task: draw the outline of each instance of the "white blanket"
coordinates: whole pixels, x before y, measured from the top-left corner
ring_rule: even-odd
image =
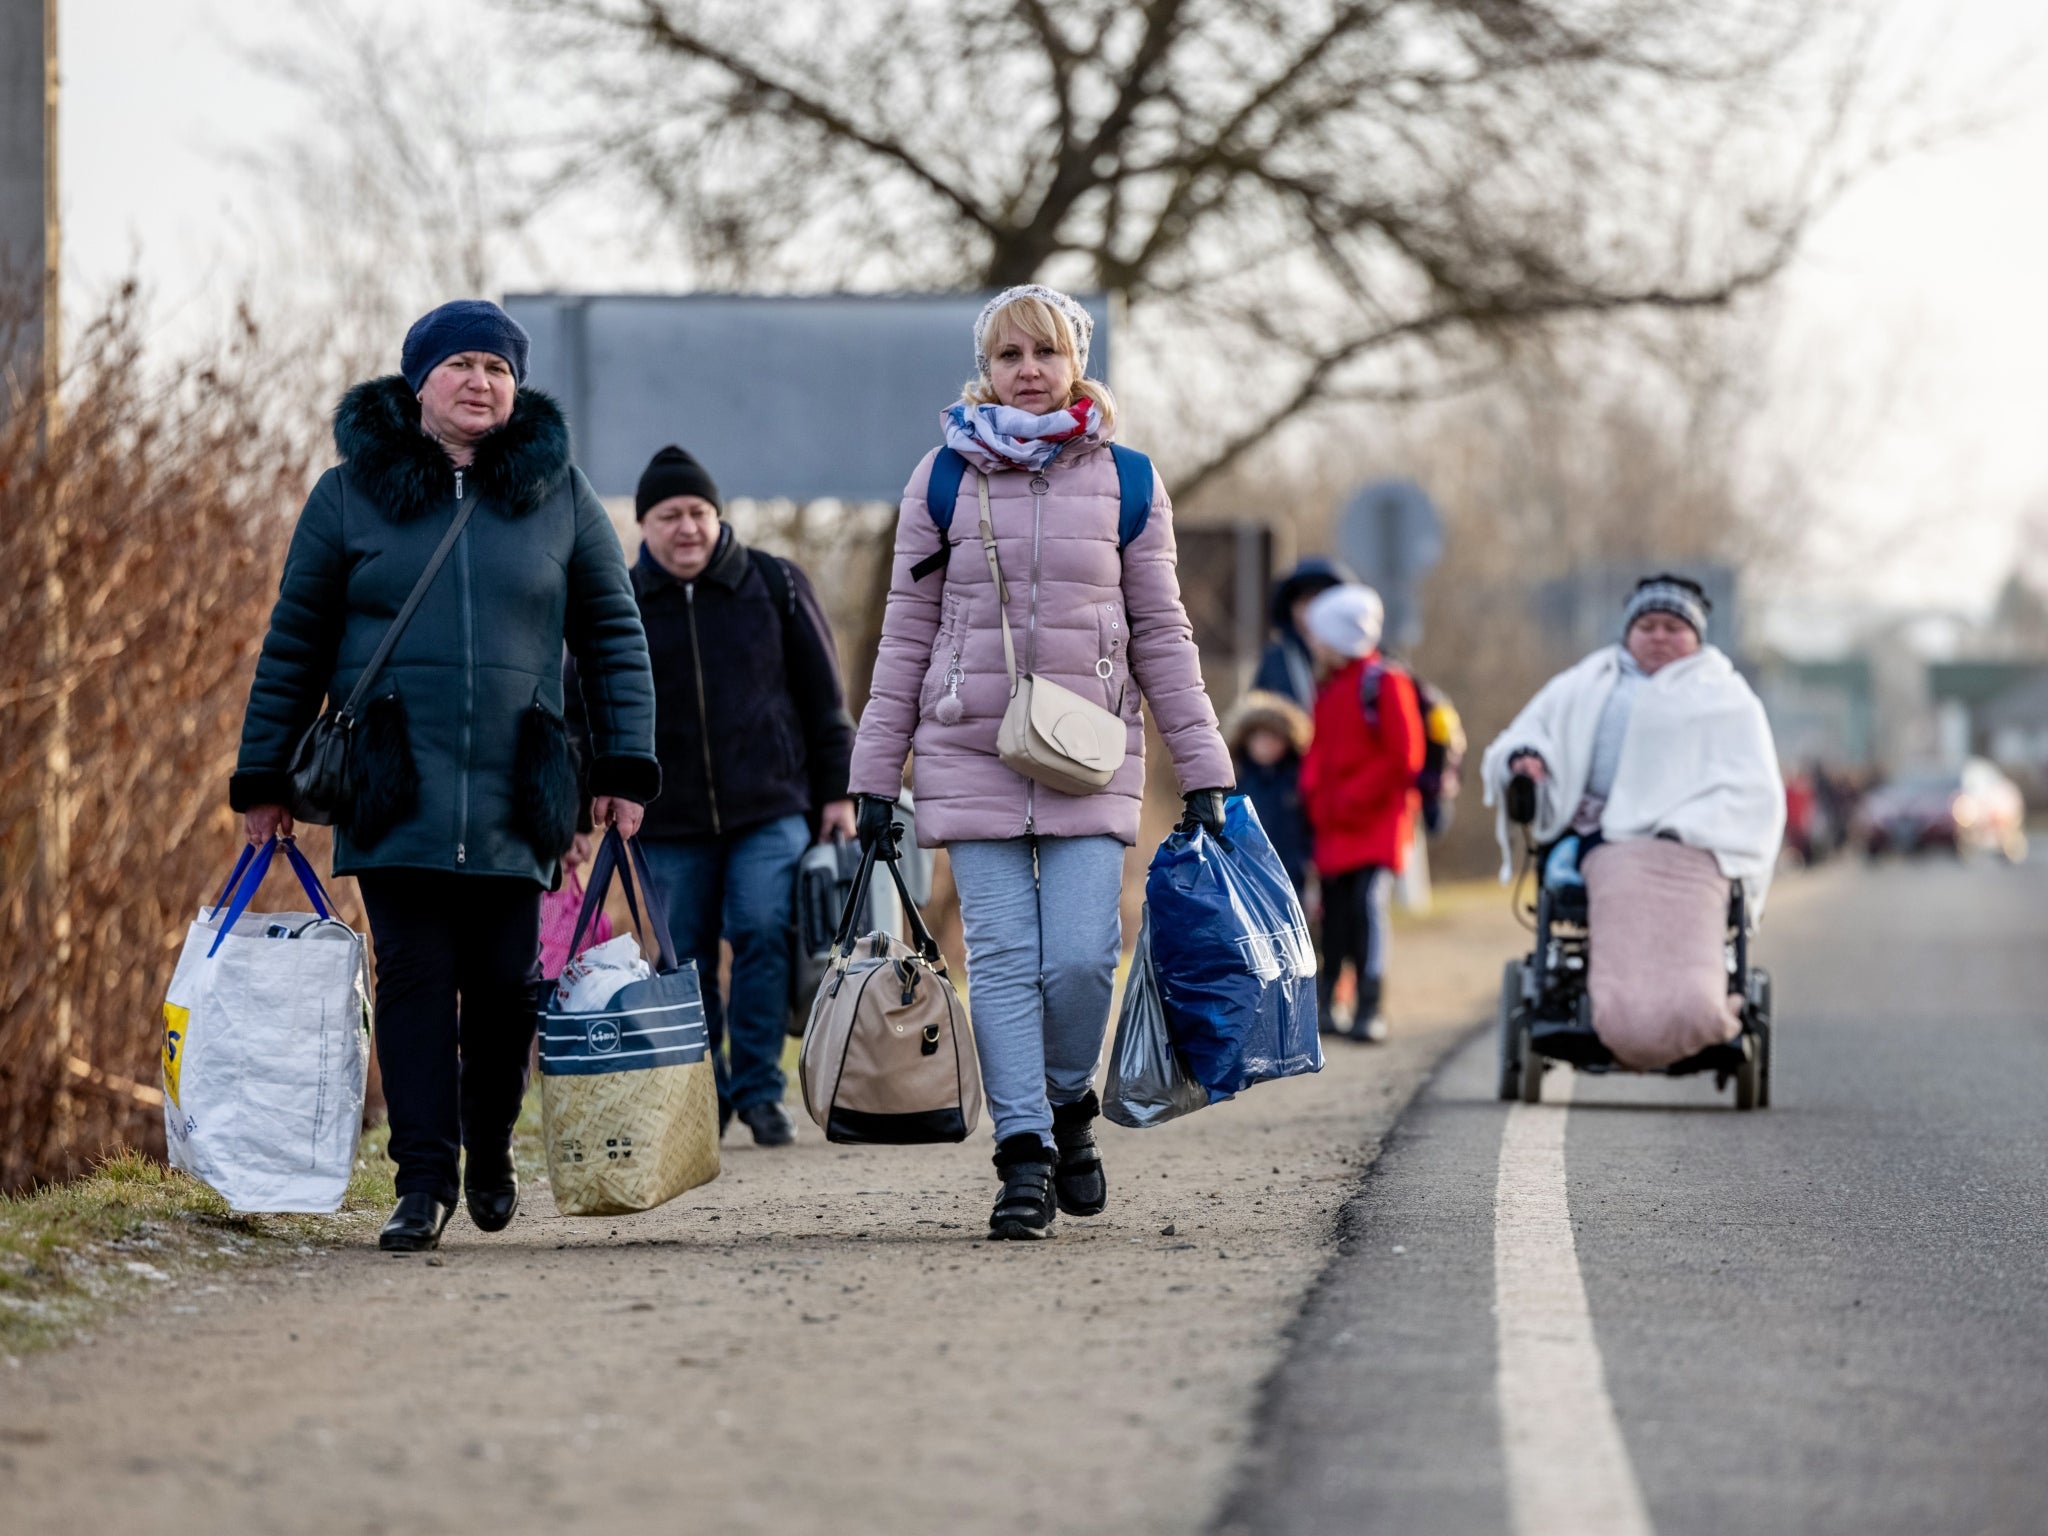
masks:
[[[1622,754],[1601,818],[1601,832],[1610,843],[1671,833],[1686,845],[1713,853],[1724,876],[1743,882],[1750,920],[1760,917],[1784,831],[1785,797],[1772,732],[1760,701],[1720,650],[1709,646],[1645,679],[1637,693]],[[1502,800],[1511,757],[1525,748],[1541,754],[1548,771],[1539,793],[1534,835],[1545,844],[1567,831],[1585,792],[1601,712],[1619,674],[1621,646],[1605,647],[1547,683],[1488,748],[1481,765],[1486,804],[1495,807],[1504,881],[1512,876],[1513,846]]]

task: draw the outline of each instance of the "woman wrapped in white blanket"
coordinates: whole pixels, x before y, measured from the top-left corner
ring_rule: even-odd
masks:
[[[1666,1066],[1739,1032],[1739,1001],[1728,994],[1722,951],[1730,881],[1741,881],[1750,922],[1761,914],[1784,830],[1785,799],[1772,732],[1760,702],[1723,653],[1705,643],[1710,604],[1695,582],[1662,574],[1639,583],[1628,603],[1621,644],[1605,647],[1547,683],[1486,751],[1482,766],[1486,803],[1496,807],[1504,880],[1513,872],[1504,798],[1509,779],[1524,773],[1538,783],[1534,836],[1546,852],[1543,878],[1548,885],[1586,884],[1593,938],[1589,981],[1595,1030],[1622,1065],[1646,1070]]]

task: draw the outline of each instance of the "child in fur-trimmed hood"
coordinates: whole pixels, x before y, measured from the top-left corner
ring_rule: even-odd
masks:
[[[1241,697],[1225,718],[1222,730],[1234,762],[1238,788],[1252,800],[1253,806],[1298,895],[1305,893],[1312,870],[1312,837],[1299,786],[1301,766],[1313,739],[1314,725],[1306,711],[1279,694],[1253,688]]]

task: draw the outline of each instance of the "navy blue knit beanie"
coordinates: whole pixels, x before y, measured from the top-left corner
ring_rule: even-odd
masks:
[[[490,301],[465,299],[446,302],[415,321],[406,336],[401,355],[401,372],[416,395],[434,368],[451,356],[468,351],[488,352],[504,358],[510,364],[516,383],[524,384],[530,339],[526,331],[500,307]]]

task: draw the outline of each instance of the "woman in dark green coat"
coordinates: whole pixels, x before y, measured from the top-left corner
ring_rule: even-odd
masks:
[[[495,304],[459,300],[425,315],[407,335],[401,373],[350,389],[334,417],[340,464],[322,475],[299,518],[253,684],[230,799],[254,842],[290,832],[292,752],[326,700],[346,698],[467,497],[476,499],[470,518],[370,690],[351,752],[357,788],[337,830],[334,873],[358,877],[377,952],[376,1034],[400,1201],[380,1240],[387,1249],[433,1248],[456,1202],[458,1165],[471,1217],[487,1232],[507,1226],[518,1204],[511,1148],[534,1027],[528,988],[537,975],[539,905],[577,828],[579,767],[562,724],[561,657],[565,642],[577,662],[593,734],[587,778],[594,820],[632,834],[659,787],[652,681],[645,638],[616,533],[585,477],[569,461],[567,424],[549,397],[523,387],[526,333]]]

